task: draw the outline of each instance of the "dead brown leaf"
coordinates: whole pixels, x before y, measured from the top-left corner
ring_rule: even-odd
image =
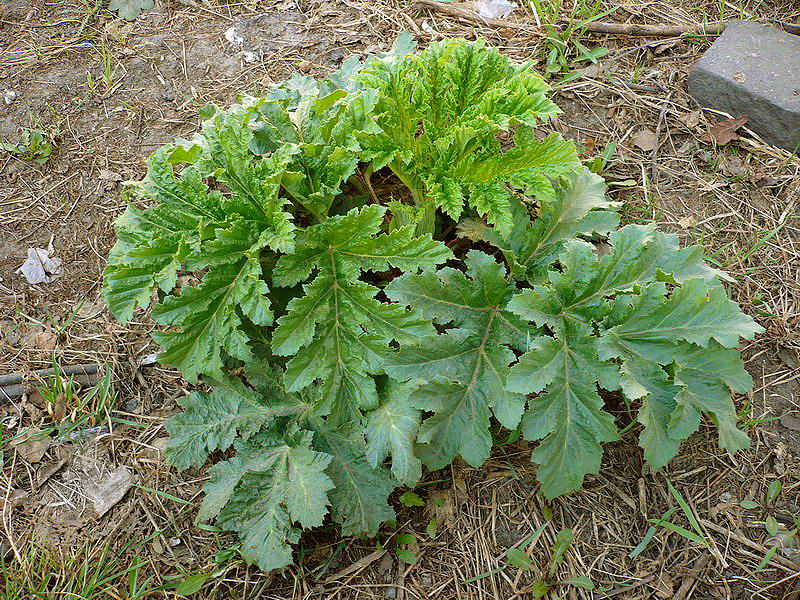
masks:
[[[719,166],[724,175],[731,177],[740,177],[747,174],[748,170],[747,166],[744,162],[741,157],[735,156],[723,156]]]
[[[800,419],[788,414],[784,414],[786,415],[781,416],[780,421],[781,425],[793,431],[800,431]]]
[[[390,553],[386,553],[382,558],[378,566],[378,571],[384,576],[388,576],[391,572],[393,568],[394,564],[394,559]]]
[[[58,339],[57,335],[49,328],[35,336],[35,345],[38,349],[51,351],[55,349],[57,345]]]
[[[118,503],[133,484],[133,474],[127,466],[120,465],[115,471],[91,478],[84,481],[84,495],[92,502],[96,515],[100,517]]]
[[[12,446],[16,449],[20,457],[30,463],[38,463],[50,447],[52,443],[52,439],[43,432],[43,431],[36,427],[30,427],[12,442]]]
[[[41,487],[45,483],[67,463],[66,458],[61,458],[61,459],[50,463],[41,467],[36,473],[35,484],[34,484],[37,489]]]
[[[35,406],[40,409],[45,409],[47,405],[47,401],[38,390],[33,390],[28,395],[28,401]]]
[[[699,125],[701,116],[701,111],[697,110],[682,114],[678,118],[679,121],[689,129],[693,129]]]
[[[700,140],[706,142],[713,142],[718,145],[724,145],[739,138],[736,131],[747,123],[748,118],[746,114],[740,117],[732,119],[726,119],[718,122],[710,127],[707,133],[702,136]]]
[[[13,509],[20,504],[30,496],[30,492],[22,489],[15,489],[9,494],[7,499],[2,495],[0,495],[0,500],[2,500],[4,504],[4,511]]]
[[[652,131],[648,129],[643,129],[632,136],[631,140],[634,145],[646,152],[650,152],[655,148],[657,140],[656,139],[656,134]]]
[[[48,412],[55,422],[60,423],[64,419],[66,412],[66,399],[63,393],[59,393],[52,403],[48,404]]]

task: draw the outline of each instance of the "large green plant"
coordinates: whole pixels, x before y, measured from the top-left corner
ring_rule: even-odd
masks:
[[[737,426],[731,392],[745,393],[752,385],[735,348],[740,337],[751,339],[761,328],[725,295],[719,272],[706,265],[700,247],[680,248],[676,237],[646,226],[619,224],[602,179],[581,167],[572,144],[555,135],[536,136],[535,124],[557,112],[539,76],[480,43],[448,40],[413,54],[405,38],[392,52],[363,64],[354,58],[325,80],[296,77],[275,87],[265,98],[251,98],[208,116],[195,139],[162,148],[151,157],[146,178],[129,186],[130,207],[117,221],[118,240],[105,273],[104,294],[111,311],[123,322],[156,299],[152,318],[168,327],[153,335],[164,350],[160,362],[176,366],[191,383],[205,382],[211,391],[197,391],[179,401],[184,411],[169,420],[168,458],[179,468],[202,467],[212,451],[235,448],[235,455],[212,466],[199,517],[241,534],[244,555],[265,570],[287,566],[301,529],[320,525],[328,514],[348,534],[372,534],[395,515],[387,500],[395,487],[415,485],[425,467],[438,470],[459,456],[477,468],[490,456],[495,422],[538,444],[533,453],[543,494],[549,498],[578,489],[587,473],[599,472],[603,443],[618,439],[621,416],[607,411],[600,390],[615,391],[637,406],[645,459],[655,467],[665,465],[706,414],[719,429],[720,445],[732,453],[749,443]],[[407,193],[391,199],[371,188],[369,174],[386,166],[408,185]],[[453,254],[449,247],[456,235],[476,247]],[[610,250],[601,256],[589,240],[607,235]]]

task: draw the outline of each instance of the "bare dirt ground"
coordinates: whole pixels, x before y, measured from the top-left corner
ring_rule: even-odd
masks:
[[[107,545],[127,563],[140,562],[153,588],[200,572],[211,575],[195,598],[424,598],[495,599],[528,598],[559,530],[571,527],[575,538],[558,573],[561,580],[587,575],[597,589],[559,586],[555,591],[566,599],[800,598],[800,565],[789,546],[758,568],[773,541],[765,530],[765,517],[775,516],[783,533],[794,526],[789,515],[800,513],[800,295],[800,159],[748,136],[721,147],[699,140],[716,118],[695,105],[686,93],[685,74],[713,37],[639,38],[590,34],[582,43],[611,49],[600,68],[584,69],[582,78],[559,87],[555,99],[565,112],[552,126],[580,144],[587,159],[599,155],[609,141],[618,145],[604,176],[627,185],[612,186],[629,220],[654,220],[689,243],[698,242],[737,279],[730,292],[768,331],[743,350],[757,385],[750,396],[738,399],[743,423],[751,423],[752,448],[731,458],[718,450],[712,429],[701,429],[666,468],[655,472],[644,466],[634,430],[607,448],[600,476],[589,477],[584,490],[545,505],[538,495],[527,442],[501,446],[480,470],[461,465],[430,475],[418,492],[428,506],[398,509],[398,524],[376,540],[340,539],[332,527],[303,537],[296,567],[266,575],[234,559],[215,564],[214,554],[237,543],[233,537],[195,527],[192,516],[205,478],[204,469],[178,473],[163,462],[164,420],[175,412],[186,385],[175,372],[140,360],[157,349],[147,335],[153,326],[146,314],[124,328],[112,320],[100,297],[101,274],[114,237],[111,222],[124,209],[120,182],[143,176],[146,157],[162,143],[191,135],[199,125],[197,110],[209,102],[230,103],[241,92],[256,93],[297,70],[312,74],[327,71],[351,54],[386,50],[401,29],[411,31],[421,45],[446,36],[482,37],[519,59],[541,59],[543,43],[534,13],[521,7],[509,18],[518,28],[460,22],[403,0],[291,0],[226,4],[217,0],[167,0],[128,24],[86,0],[2,0],[0,7],[0,87],[17,93],[11,105],[0,102],[0,140],[17,140],[22,127],[37,127],[52,137],[55,152],[40,166],[0,152],[0,374],[64,365],[94,363],[112,366],[118,395],[113,432],[91,442],[53,445],[39,461],[28,461],[6,446],[0,488],[3,578],[24,578],[32,565],[32,548],[42,548],[68,565],[70,556],[97,558]],[[608,21],[691,24],[719,17],[720,3],[622,0]],[[706,548],[662,527],[639,557],[628,557],[655,519],[675,504],[667,480],[687,499],[711,545]],[[90,475],[104,478],[126,466],[136,485],[102,517],[94,516],[76,482]],[[64,261],[64,276],[53,282],[30,286],[16,271],[30,248],[49,248]],[[4,439],[55,416],[30,398],[0,404]],[[248,63],[223,35],[231,25],[256,15],[257,60]],[[792,0],[759,3],[755,18],[800,23],[800,7]],[[547,525],[527,551],[535,568],[527,572],[505,565],[504,553],[542,526]],[[399,561],[389,540],[398,532],[417,535],[416,565]],[[764,504],[769,484],[779,478],[783,486],[775,507],[741,508],[742,500]],[[424,531],[432,516],[440,523],[434,540]],[[173,598],[176,592],[161,589],[144,597]],[[108,598],[126,598],[126,580]],[[62,598],[55,586],[41,598]]]

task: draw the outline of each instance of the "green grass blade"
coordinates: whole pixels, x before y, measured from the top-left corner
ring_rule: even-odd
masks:
[[[704,535],[695,516],[688,504],[682,496],[671,483],[667,480],[668,489],[680,506],[687,519],[697,534],[701,536]]]

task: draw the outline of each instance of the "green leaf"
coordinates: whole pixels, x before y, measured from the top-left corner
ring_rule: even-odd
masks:
[[[509,233],[512,225],[507,184],[531,189],[532,193],[548,189],[547,178],[581,169],[574,145],[553,134],[539,141],[532,133],[535,125],[557,114],[559,110],[547,97],[548,85],[527,65],[518,65],[481,41],[449,40],[432,44],[420,53],[372,60],[355,79],[365,88],[378,91],[377,122],[382,131],[363,141],[365,155],[371,159],[376,170],[387,164],[411,190],[419,201],[432,201],[454,219],[458,220],[466,204],[481,214],[503,234]],[[513,146],[503,151],[498,137],[516,129]],[[535,181],[541,184],[535,191],[531,184]]]
[[[407,383],[399,383],[390,379],[386,384],[381,404],[368,415],[365,431],[367,442],[367,456],[372,466],[376,467],[391,454],[392,460],[392,473],[402,485],[414,485],[421,477],[421,461],[413,454],[413,445],[416,439],[422,412],[410,405],[409,398],[415,386]]]
[[[335,485],[325,472],[332,459],[330,455],[311,449],[312,433],[295,430],[291,430],[281,436],[271,432],[263,432],[236,443],[237,454],[229,460],[219,463],[210,469],[211,479],[206,486],[207,495],[198,518],[216,517],[217,524],[226,529],[237,531],[242,541],[241,555],[249,562],[256,563],[264,571],[280,568],[292,563],[291,544],[299,541],[300,531],[294,523],[306,528],[321,525],[329,503],[328,492]]]
[[[588,377],[593,377],[605,390],[620,387],[630,400],[644,399],[638,418],[645,428],[640,441],[649,464],[662,467],[677,451],[680,441],[698,429],[702,412],[709,414],[720,430],[720,445],[731,452],[748,446],[747,437],[738,429],[730,392],[744,393],[753,385],[735,350],[724,349],[720,344],[737,345],[739,336],[750,339],[762,329],[730,300],[718,282],[718,272],[706,266],[699,248],[678,249],[677,240],[650,227],[627,226],[610,235],[611,251],[599,258],[588,243],[567,240],[558,259],[562,269],[547,272],[547,283],[522,292],[510,301],[509,309],[537,324],[548,326],[559,340],[567,339],[565,357],[576,342],[586,349],[577,353],[599,362],[583,380],[570,377],[570,390],[562,390],[557,378],[555,397],[547,390],[543,397],[550,402],[548,416],[559,414],[579,438],[571,438],[552,422],[532,419],[533,425],[523,419],[523,434],[532,437],[552,434],[536,451],[533,458],[551,466],[556,455],[564,465],[573,467],[571,477],[561,478],[555,465],[543,472],[555,487],[544,494],[562,493],[578,486],[583,473],[596,472],[602,455],[599,444],[612,430],[587,417],[593,412],[580,399],[591,399],[590,406],[602,406]],[[508,388],[516,391],[539,392],[552,375],[548,359],[557,347],[546,339],[537,343],[533,357],[522,357]],[[599,338],[585,323],[601,323]],[[522,368],[531,370],[524,385]],[[583,405],[573,420],[570,410]],[[619,367],[608,359],[621,359]],[[674,285],[671,293],[666,283]]]
[[[550,577],[553,577],[557,569],[561,564],[567,551],[572,543],[574,537],[572,529],[563,529],[558,532],[552,550],[552,554],[548,568],[548,573]]]
[[[597,341],[587,327],[567,322],[557,338],[541,337],[532,341],[527,352],[511,370],[507,385],[508,389],[523,394],[540,393],[528,401],[528,410],[522,418],[521,428],[525,438],[532,441],[542,440],[532,455],[532,460],[540,465],[536,477],[542,484],[542,493],[549,499],[579,488],[586,474],[599,472],[602,453],[601,443],[614,440],[618,437],[613,417],[603,410],[603,401],[597,391],[597,384],[609,390],[618,388],[618,375],[613,364],[598,360]]]
[[[671,494],[675,499],[687,519],[694,530],[698,535],[702,535],[702,531],[692,509],[691,508],[683,497],[673,485],[667,480],[667,487]]]
[[[780,544],[776,544],[770,548],[759,563],[755,571],[756,572],[762,571],[774,556],[780,548]]]
[[[187,596],[192,595],[199,591],[211,577],[211,574],[202,573],[198,573],[189,576],[185,579],[176,587],[175,591],[177,594]]]
[[[382,523],[395,518],[394,510],[388,505],[388,497],[395,489],[397,482],[386,468],[382,466],[372,467],[366,456],[366,444],[361,433],[353,428],[334,428],[324,419],[316,417],[309,420],[309,427],[316,432],[314,448],[333,457],[326,472],[336,487],[330,494],[331,514],[335,522],[341,524],[342,535],[375,535]]]
[[[375,299],[379,288],[358,280],[363,271],[386,271],[390,266],[409,271],[432,268],[452,256],[446,247],[428,236],[414,237],[412,226],[379,235],[385,209],[375,204],[327,220],[321,224],[310,227],[297,238],[298,250],[295,254],[281,256],[273,273],[277,285],[290,286],[307,279],[315,269],[317,274],[311,283],[304,286],[305,295],[290,301],[286,315],[280,318],[273,336],[273,351],[280,356],[294,356],[287,365],[286,382],[289,391],[301,390],[318,379],[323,380],[323,395],[320,408],[321,414],[331,414],[338,423],[350,422],[362,410],[375,408],[378,404],[377,390],[371,376],[380,372],[381,361],[388,355],[390,342],[410,343],[434,332],[429,320],[398,305],[383,303]]]
[[[702,537],[682,527],[670,522],[657,519],[648,519],[649,522],[657,524],[678,534],[687,539],[703,546],[708,547],[708,542]]]
[[[766,504],[768,505],[774,503],[781,491],[782,487],[782,482],[778,479],[774,479],[770,484],[767,491],[766,496]]]
[[[415,493],[410,491],[407,491],[401,495],[399,499],[402,504],[408,507],[421,506],[425,506],[425,502]]]
[[[266,294],[268,290],[265,282],[261,280],[261,265],[249,257],[239,262],[212,267],[205,276],[200,286],[187,288],[180,296],[169,296],[153,310],[153,318],[161,324],[181,326],[181,331],[154,332],[153,337],[166,351],[159,356],[160,362],[178,367],[186,379],[194,383],[201,372],[219,379],[223,378],[223,351],[232,357],[247,361],[253,357],[248,345],[249,339],[242,329],[242,314],[256,324],[267,325],[272,322],[272,311]]]
[[[527,553],[517,548],[509,548],[505,554],[507,563],[512,566],[522,570],[528,571],[533,569],[533,562]]]
[[[760,507],[760,506],[757,502],[750,500],[744,500],[740,502],[740,506],[743,508],[748,509],[755,509]]]
[[[770,515],[766,518],[765,523],[765,528],[769,535],[774,536],[778,533],[779,529],[779,525],[775,517]]]
[[[541,200],[537,219],[532,220],[525,205],[518,200],[511,200],[511,212],[514,226],[508,238],[503,238],[492,228],[476,220],[465,220],[459,226],[459,234],[474,241],[484,240],[499,248],[503,253],[515,279],[522,281],[540,282],[545,270],[554,263],[563,247],[563,241],[579,235],[589,235],[594,232],[606,234],[613,230],[619,222],[619,217],[608,210],[617,208],[618,203],[612,202],[606,196],[606,186],[603,179],[586,170],[555,182],[553,198]]]
[[[570,585],[579,588],[589,590],[595,589],[595,586],[589,577],[585,576],[578,576],[559,582],[564,585]]]
[[[202,466],[211,451],[224,450],[233,445],[237,435],[246,440],[278,417],[292,415],[301,411],[303,405],[287,395],[276,393],[269,397],[249,389],[238,380],[226,379],[215,383],[212,393],[195,392],[178,400],[183,410],[164,424],[171,436],[166,449],[167,459],[179,469]]]
[[[149,160],[146,178],[129,186],[130,195],[156,205],[143,210],[131,205],[115,224],[119,240],[110,254],[102,291],[109,308],[123,322],[131,318],[136,308],[147,308],[155,288],[169,295],[176,284],[179,270],[207,270],[199,286],[183,286],[180,295],[172,293],[152,313],[157,321],[180,329],[155,334],[156,340],[166,348],[161,362],[178,366],[191,383],[203,372],[221,380],[223,353],[245,361],[251,359],[243,318],[257,325],[270,325],[272,318],[267,286],[259,263],[263,249],[286,251],[293,247],[294,229],[279,193],[286,169],[298,149],[284,145],[268,155],[256,157],[251,151],[252,133],[248,125],[253,108],[237,104],[226,111],[218,111],[204,124],[191,153],[196,160],[176,174],[172,158],[178,146],[172,145],[159,149]],[[226,194],[209,188],[209,180],[225,186]]]
[[[703,260],[702,248],[696,246],[680,249],[677,236],[656,231],[655,226],[628,225],[612,233],[609,238],[610,252],[601,258],[596,256],[591,245],[577,240],[568,240],[558,258],[563,269],[547,271],[548,284],[536,286],[520,295],[520,299],[525,299],[525,305],[520,307],[525,317],[537,323],[559,327],[566,317],[583,321],[589,319],[599,321],[616,308],[605,299],[610,296],[631,292],[635,286],[652,283],[655,279],[680,283],[695,279],[705,280],[709,287],[714,287],[721,273],[707,266]]]
[[[678,355],[675,360],[682,360],[681,368],[675,373],[675,383],[682,388],[676,398],[676,406],[668,425],[668,432],[671,437],[684,439],[699,428],[701,413],[709,414],[719,431],[719,446],[732,454],[749,447],[750,441],[747,435],[737,427],[738,418],[731,396],[731,391],[742,393],[747,392],[752,386],[752,380],[746,371],[736,351],[711,346],[708,350],[693,349],[682,356]]]
[[[401,548],[395,550],[397,557],[406,563],[412,565],[417,563],[417,557],[414,553],[409,550]]]
[[[502,424],[512,428],[519,422],[525,403],[524,395],[506,391],[505,384],[509,364],[515,359],[511,348],[524,348],[529,334],[527,327],[504,307],[516,288],[505,279],[504,268],[491,257],[478,251],[470,251],[465,259],[466,273],[449,268],[417,275],[407,274],[391,282],[385,289],[391,299],[418,308],[423,315],[443,325],[452,323],[454,327],[442,334],[424,339],[413,345],[406,345],[386,358],[385,369],[390,376],[401,381],[416,381],[422,384],[411,394],[410,403],[415,408],[435,413],[421,424],[418,436],[420,458],[431,469],[443,468],[459,453],[470,464],[477,467],[487,459],[492,443],[489,427],[492,410]]]
[[[438,527],[438,521],[436,517],[432,517],[426,527],[426,533],[429,539],[433,540],[437,537]]]
[[[130,21],[134,20],[143,12],[154,8],[154,0],[110,0],[108,10],[116,12],[120,18]]]
[[[625,322],[610,329],[608,335],[632,341],[659,340],[685,341],[706,348],[712,338],[724,347],[736,347],[740,337],[750,339],[763,330],[749,315],[744,314],[736,303],[729,299],[721,286],[709,287],[705,280],[693,279],[685,282],[671,294],[667,301],[659,294],[642,294],[634,309],[628,313]],[[660,291],[664,288],[658,285],[655,290]]]
[[[748,316],[744,315],[719,286],[710,288],[703,280],[692,279],[666,297],[663,284],[654,284],[642,289],[640,294],[621,299],[607,321],[608,327],[601,341],[601,358],[622,358],[623,390],[630,399],[645,398],[638,420],[646,427],[639,442],[645,450],[645,458],[655,467],[663,466],[677,451],[679,443],[699,428],[701,413],[708,413],[719,429],[721,447],[732,453],[749,445],[748,437],[737,427],[737,418],[730,392],[746,393],[753,384],[736,350],[721,347],[718,340],[729,345],[738,344],[738,336],[752,338],[761,328]]]
[[[538,599],[543,598],[547,595],[550,590],[551,586],[550,584],[544,581],[539,580],[534,582],[531,588],[532,597]]]

